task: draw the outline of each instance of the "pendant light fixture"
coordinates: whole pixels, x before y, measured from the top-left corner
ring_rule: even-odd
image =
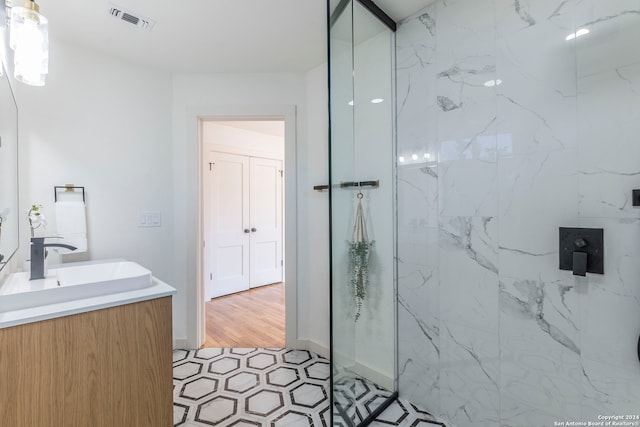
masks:
[[[29,85],[40,86],[45,85],[45,78],[48,71],[48,19],[39,13],[39,5],[33,0],[25,0],[23,6],[14,6],[11,10],[9,46],[14,50],[14,76],[17,80]]]

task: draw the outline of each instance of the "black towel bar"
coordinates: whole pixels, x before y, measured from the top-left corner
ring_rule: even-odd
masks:
[[[80,189],[82,192],[82,197],[83,203],[86,203],[85,196],[85,187],[83,186],[75,186],[71,184],[68,184],[64,186],[54,186],[54,199],[56,203],[58,201],[57,198],[58,191],[59,189],[63,189],[67,192],[76,192],[73,190]]]
[[[339,185],[340,188],[359,188],[366,187],[375,188],[379,188],[379,180],[368,180],[370,181],[348,182],[341,182]],[[314,190],[319,191],[328,190],[330,185],[317,185],[313,187]]]

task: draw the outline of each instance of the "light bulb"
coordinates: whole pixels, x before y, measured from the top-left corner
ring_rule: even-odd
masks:
[[[41,86],[45,84],[45,77],[48,72],[48,20],[42,15],[38,13],[38,7],[36,3],[29,0],[25,7],[14,7],[11,12],[10,45],[14,50],[14,76],[17,80],[30,85]]]

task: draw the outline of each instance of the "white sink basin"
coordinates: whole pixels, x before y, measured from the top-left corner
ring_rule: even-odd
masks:
[[[24,272],[11,274],[0,288],[0,312],[4,312],[106,295],[145,288],[152,285],[152,277],[151,272],[138,264],[126,261],[111,262],[49,269],[47,276],[43,279],[29,280],[30,272]]]

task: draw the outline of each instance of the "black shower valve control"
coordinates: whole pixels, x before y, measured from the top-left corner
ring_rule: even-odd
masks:
[[[573,275],[580,276],[586,276],[587,272],[591,273],[604,274],[604,248],[603,229],[583,228],[571,228],[559,227],[559,268],[563,270],[573,270]]]

